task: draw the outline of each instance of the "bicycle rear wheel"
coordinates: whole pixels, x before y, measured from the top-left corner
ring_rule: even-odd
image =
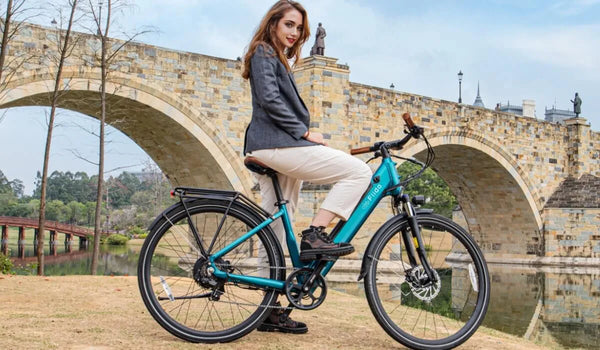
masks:
[[[207,272],[207,257],[202,254],[194,235],[193,224],[208,255],[220,250],[263,221],[250,209],[240,204],[224,200],[201,200],[185,202],[191,221],[186,213],[186,208],[181,204],[171,207],[154,223],[141,251],[138,268],[138,282],[143,300],[150,313],[160,325],[173,334],[188,341],[210,343],[232,341],[250,332],[266,318],[277,297],[277,292],[241,285],[218,279]],[[281,250],[272,233],[266,228],[215,262],[220,269],[226,272],[281,280],[284,267]]]
[[[488,270],[482,254],[474,241],[462,228],[446,218],[433,214],[417,216],[423,242],[430,264],[438,278],[438,282],[423,286],[417,279],[425,274],[422,267],[411,268],[402,237],[402,230],[411,230],[405,218],[399,217],[392,219],[377,232],[366,254],[371,261],[365,281],[366,293],[370,307],[377,320],[387,333],[405,346],[418,349],[445,349],[455,347],[467,340],[476,330],[484,318],[489,301],[490,284]]]

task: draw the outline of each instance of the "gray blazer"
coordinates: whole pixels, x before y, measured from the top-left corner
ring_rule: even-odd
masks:
[[[257,150],[266,149],[305,146],[313,146],[317,144],[306,140],[302,137],[309,128],[310,116],[308,111],[298,92],[292,73],[288,72],[271,47],[267,45],[259,45],[252,57],[250,63],[250,82],[252,94],[252,119],[246,130],[244,149],[244,154]]]

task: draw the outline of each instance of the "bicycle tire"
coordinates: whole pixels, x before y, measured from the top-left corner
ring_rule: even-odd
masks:
[[[209,255],[217,251],[263,221],[253,210],[240,203],[216,199],[200,199],[186,202],[185,207],[180,203],[169,208],[156,219],[141,249],[138,267],[138,283],[142,298],[149,312],[160,325],[172,334],[187,341],[207,343],[230,342],[243,336],[255,329],[268,315],[279,294],[274,290],[253,288],[224,281],[215,281],[223,284],[221,288],[198,282],[198,266],[202,266],[205,261],[191,232],[186,208]],[[218,260],[225,268],[234,273],[283,280],[285,264],[280,246],[270,228],[267,227]],[[217,236],[215,232],[226,211],[227,216]],[[219,300],[197,296],[218,293]]]
[[[405,217],[399,216],[391,219],[378,230],[366,251],[366,255],[370,262],[364,283],[367,298],[371,310],[378,322],[391,337],[405,346],[416,349],[444,349],[453,348],[463,343],[475,332],[483,320],[489,303],[490,285],[488,268],[481,251],[473,239],[461,227],[444,217],[433,214],[419,214],[418,221],[430,264],[438,275],[440,284],[423,287],[413,284],[407,274],[406,270],[411,271],[401,234],[402,230],[411,230]],[[423,273],[418,268],[408,273]]]

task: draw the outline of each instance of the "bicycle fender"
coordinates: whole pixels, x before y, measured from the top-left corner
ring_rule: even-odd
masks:
[[[370,241],[364,253],[362,261],[361,268],[357,281],[362,280],[366,275],[368,268],[372,262],[371,253],[372,247],[378,239],[388,228],[390,226],[402,220],[407,220],[407,213],[403,213],[393,217],[384,223],[377,231],[373,236]],[[432,214],[434,209],[416,209],[416,216]]]

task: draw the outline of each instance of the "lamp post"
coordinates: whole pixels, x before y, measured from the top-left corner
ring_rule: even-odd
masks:
[[[462,103],[461,90],[461,86],[463,74],[462,71],[459,70],[458,76],[459,84],[459,96],[458,103]]]

